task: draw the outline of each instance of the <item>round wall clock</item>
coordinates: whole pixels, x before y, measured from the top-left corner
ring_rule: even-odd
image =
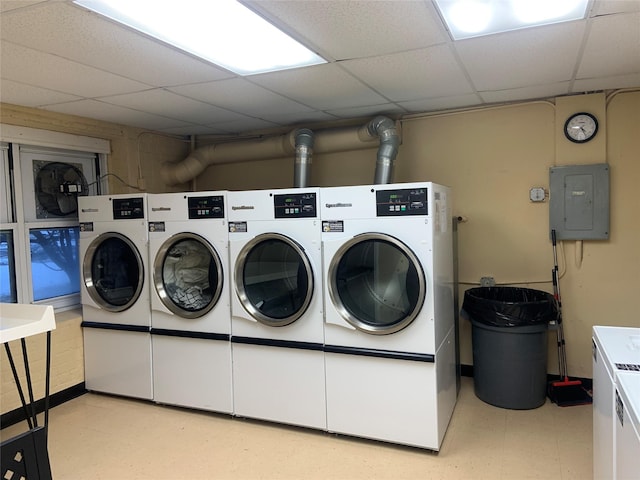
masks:
[[[585,143],[591,140],[596,134],[598,130],[598,122],[595,116],[586,112],[579,112],[570,116],[565,123],[564,128],[564,132],[567,139],[575,143]]]

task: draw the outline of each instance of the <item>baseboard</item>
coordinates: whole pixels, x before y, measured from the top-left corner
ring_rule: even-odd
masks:
[[[49,402],[50,408],[60,405],[68,401],[87,393],[84,382],[83,382],[50,395]],[[26,421],[26,418],[23,407],[20,407],[16,409],[5,413],[0,416],[0,430],[23,421]],[[45,404],[44,398],[35,401],[36,412],[41,414],[44,410]]]

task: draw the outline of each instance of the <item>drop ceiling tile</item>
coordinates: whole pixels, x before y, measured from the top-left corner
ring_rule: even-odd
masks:
[[[487,103],[495,103],[521,101],[531,99],[538,99],[565,95],[569,93],[570,81],[552,84],[502,90],[496,90],[483,92],[479,92],[480,97]]]
[[[472,89],[467,79],[447,45],[442,45],[425,49],[396,54],[341,62],[340,65],[359,79],[393,102],[407,101],[418,98],[451,96],[471,93]]]
[[[192,126],[192,124],[174,119],[151,114],[110,104],[95,100],[82,100],[80,101],[72,102],[47,106],[42,108],[46,110],[100,120],[117,124],[143,128],[151,130],[161,130],[169,128]]]
[[[379,115],[385,115],[394,116],[406,113],[405,109],[395,104],[387,103],[386,104],[374,105],[331,110],[327,112],[339,118],[344,119],[364,117],[373,117]]]
[[[4,78],[18,82],[83,97],[93,97],[125,93],[147,89],[147,85],[116,75],[64,59],[60,57],[23,47],[3,40],[0,61],[0,69]]]
[[[576,64],[576,60],[584,34],[585,21],[576,21],[498,34],[456,42],[455,47],[477,91],[502,90],[537,85],[542,85],[571,80]]]
[[[384,98],[366,86],[335,64],[325,64],[301,69],[270,73],[251,77],[251,81],[294,100],[319,110],[326,110],[343,107],[353,107],[386,102]]]
[[[640,73],[631,74],[607,77],[601,77],[585,79],[579,79],[575,81],[571,90],[571,93],[578,93],[597,90],[605,90],[627,88],[637,88],[640,84]]]
[[[221,129],[209,126],[195,125],[190,125],[190,126],[167,128],[159,130],[164,133],[175,135],[182,135],[186,136],[195,135],[223,135],[229,133]]]
[[[248,2],[253,7],[286,31],[295,31],[294,36],[308,40],[307,46],[316,47],[319,53],[325,53],[337,60],[393,53],[427,47],[447,40],[446,33],[433,8],[429,8],[425,1],[368,1],[341,0],[327,1],[268,1],[261,0]]]
[[[28,85],[23,83],[19,83],[6,79],[0,79],[0,101],[2,102],[31,107],[37,107],[48,104],[67,102],[81,99],[77,96]]]
[[[589,78],[599,76],[609,76],[636,73],[640,73],[640,12],[630,14],[605,16],[592,19],[591,28],[577,74],[577,78]]]
[[[594,3],[593,12],[592,16],[599,15],[607,15],[626,12],[636,12],[640,11],[640,1],[636,0],[599,0]]]
[[[187,97],[241,113],[256,117],[264,118],[264,115],[274,112],[285,114],[299,112],[307,112],[313,110],[308,107],[240,78],[168,88],[168,90]]]
[[[470,107],[480,105],[482,102],[481,98],[475,94],[468,94],[464,95],[435,98],[428,98],[415,100],[407,102],[399,102],[399,105],[405,108],[408,112],[415,113],[419,113],[432,111]]]
[[[179,95],[163,89],[154,89],[146,91],[114,96],[102,97],[101,101],[150,113],[193,123],[208,124],[239,118],[238,114],[212,105]]]
[[[2,0],[0,3],[0,12],[4,13],[9,11],[31,6],[39,3],[43,3],[44,0]]]
[[[4,101],[61,111],[117,123],[178,133],[207,131],[237,133],[342,118],[371,116],[380,113],[391,115],[473,106],[481,102],[507,102],[570,93],[640,86],[640,0],[600,0],[593,2],[590,19],[451,43],[430,1],[356,0],[343,1],[250,0],[255,8],[328,57],[341,59],[338,63],[241,78],[73,5],[70,0],[0,0],[0,35],[2,39],[0,60],[4,84],[0,86],[0,98]],[[192,100],[186,100],[147,91],[165,87]],[[119,105],[70,99],[108,97]]]
[[[336,120],[336,117],[325,112],[316,111],[303,112],[305,113],[295,112],[273,112],[263,117],[263,119],[277,124],[281,126],[289,126],[296,125],[303,126],[318,123],[328,122]]]
[[[164,44],[77,6],[62,2],[48,2],[31,9],[13,12],[9,15],[3,15],[1,32],[2,38],[27,47],[60,56],[87,65],[154,86],[162,86],[209,81],[232,77],[231,73]]]
[[[228,134],[239,134],[254,131],[272,129],[280,126],[279,124],[259,119],[249,117],[245,117],[245,119],[228,121],[229,122],[218,123],[210,125],[211,128],[219,129],[221,133]]]

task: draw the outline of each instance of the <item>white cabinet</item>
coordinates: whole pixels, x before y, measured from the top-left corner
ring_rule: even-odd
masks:
[[[616,385],[619,372],[627,371],[628,365],[640,365],[640,328],[594,326],[593,331],[593,462],[594,480],[624,478],[616,476],[616,452],[617,448],[616,435]],[[640,375],[640,371],[630,375]],[[635,459],[640,458],[638,454]]]
[[[618,377],[616,397],[615,440],[616,450],[614,459],[616,476],[617,480],[634,480],[640,478],[640,372],[620,372]]]

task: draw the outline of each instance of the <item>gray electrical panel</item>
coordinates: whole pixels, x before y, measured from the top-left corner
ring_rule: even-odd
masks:
[[[600,240],[609,238],[609,164],[592,164],[590,165],[575,165],[554,167],[550,168],[550,197],[549,208],[550,230],[556,229],[557,240]]]

